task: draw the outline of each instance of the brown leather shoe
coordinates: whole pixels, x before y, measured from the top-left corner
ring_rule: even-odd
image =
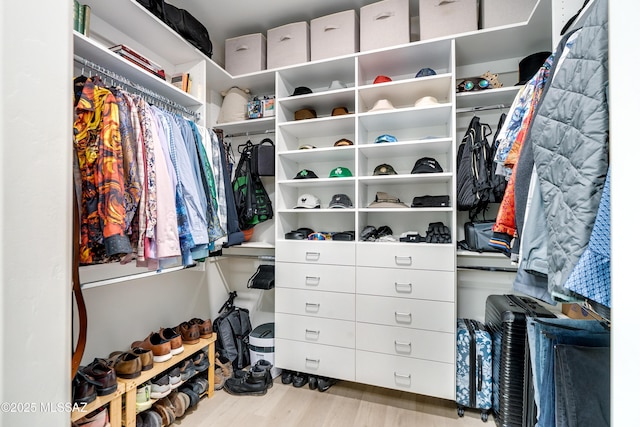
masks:
[[[131,344],[131,348],[140,347],[153,351],[153,359],[155,363],[163,362],[168,360],[172,357],[170,341],[165,339],[157,332],[153,332],[148,336],[146,337],[144,341],[137,341]]]
[[[191,324],[188,322],[183,322],[178,326],[174,328],[174,329],[181,334],[182,339],[183,343],[188,344],[195,344],[199,342],[200,337],[199,328],[197,324]]]
[[[95,358],[93,362],[84,368],[83,367],[83,372],[94,379],[99,385],[95,386],[98,397],[110,394],[116,391],[117,386],[116,373],[114,369],[109,365],[107,360],[99,358]]]
[[[153,368],[153,354],[151,350],[140,347],[131,348],[131,352],[139,356],[142,364],[142,371],[146,371]]]
[[[174,330],[176,329],[170,328],[161,328],[159,332],[160,336],[165,339],[170,341],[171,347],[171,354],[176,355],[182,353],[184,349],[181,335]]]
[[[108,361],[109,365],[113,367],[118,377],[129,379],[136,378],[141,375],[142,365],[141,359],[138,355],[131,352],[112,352]]]
[[[213,333],[212,323],[211,319],[203,320],[198,318],[194,318],[189,321],[190,324],[197,324],[199,329],[200,337],[203,338],[211,338]]]

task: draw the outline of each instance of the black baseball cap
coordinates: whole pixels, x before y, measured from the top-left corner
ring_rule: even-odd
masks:
[[[348,195],[344,194],[334,194],[330,202],[328,207],[331,208],[352,208],[353,204],[351,200]]]
[[[311,89],[307,87],[301,86],[295,88],[293,93],[292,96],[296,96],[300,95],[309,94],[313,93]]]
[[[304,170],[299,171],[294,178],[295,179],[305,179],[318,178],[318,177],[313,171],[306,169],[302,169]]]
[[[397,175],[397,173],[393,167],[391,165],[387,164],[379,164],[374,170],[373,174],[374,176],[379,175]]]
[[[434,158],[428,157],[424,157],[418,160],[417,160],[410,174],[431,173],[439,173],[443,172],[443,170],[439,163]]]

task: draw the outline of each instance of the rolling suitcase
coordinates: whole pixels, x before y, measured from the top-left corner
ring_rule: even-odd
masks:
[[[530,386],[531,368],[528,364],[526,318],[531,317],[547,318],[556,316],[531,298],[512,295],[489,295],[486,301],[485,324],[492,336],[493,342],[493,411],[497,426],[502,427],[528,427],[533,425],[531,414],[535,411],[533,393]]]
[[[481,409],[481,418],[485,423],[492,408],[492,342],[491,335],[482,323],[475,320],[458,318],[457,323],[457,352],[456,375],[456,401],[458,409],[458,415],[462,417],[466,408]]]

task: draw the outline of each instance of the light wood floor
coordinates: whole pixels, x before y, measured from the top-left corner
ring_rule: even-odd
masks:
[[[411,427],[455,427],[476,426],[490,427],[495,424],[491,415],[487,424],[480,421],[480,411],[467,410],[462,418],[458,417],[455,402],[348,382],[341,381],[323,393],[311,390],[306,386],[302,388],[295,388],[291,385],[283,385],[279,377],[274,380],[274,386],[263,396],[231,396],[223,390],[216,391],[212,399],[203,399],[196,408],[187,412],[175,425],[186,427],[206,427],[219,426],[242,427]]]

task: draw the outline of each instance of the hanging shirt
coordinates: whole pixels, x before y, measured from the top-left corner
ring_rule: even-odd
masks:
[[[92,264],[104,253],[106,257],[130,253],[131,246],[125,233],[126,225],[124,202],[124,178],[119,128],[118,107],[114,96],[110,91],[95,84],[91,78],[86,80],[81,96],[76,108],[77,116],[74,125],[74,140],[82,181],[82,199],[80,249],[79,260],[80,264]]]
[[[223,236],[227,236],[227,206],[225,184],[224,173],[224,166],[222,163],[222,155],[217,137],[214,132],[208,130],[201,126],[197,127],[203,137],[203,144],[206,151],[213,175],[215,186],[215,192],[217,207],[217,212],[222,230],[223,230]]]

